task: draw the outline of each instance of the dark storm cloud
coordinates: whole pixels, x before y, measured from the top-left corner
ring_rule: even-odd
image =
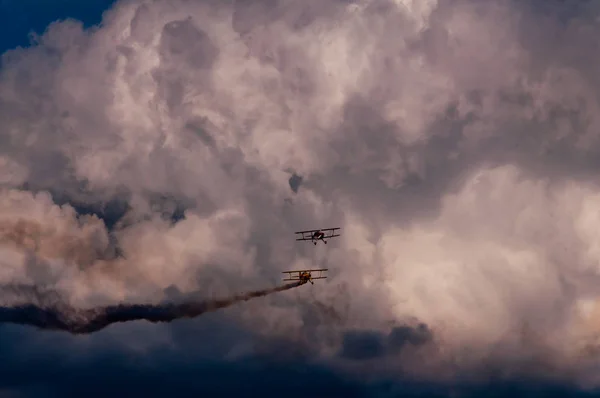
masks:
[[[281,396],[282,392],[290,397],[409,397],[448,398],[458,396],[469,398],[482,396],[501,397],[594,397],[600,395],[592,391],[579,390],[572,386],[542,382],[538,383],[498,381],[479,385],[456,383],[444,385],[409,381],[381,381],[365,386],[362,382],[340,377],[323,367],[302,361],[286,362],[273,357],[274,363],[265,362],[266,357],[239,359],[232,363],[203,358],[202,354],[167,345],[156,345],[150,350],[143,353],[128,351],[112,346],[109,341],[96,346],[93,358],[77,354],[74,342],[64,341],[56,335],[43,342],[26,328],[2,326],[0,330],[1,337],[0,350],[4,359],[0,365],[3,376],[0,380],[0,388],[17,396],[31,397],[100,396],[123,394],[156,397],[167,394],[236,396],[243,395],[251,388],[253,393],[267,398]],[[187,339],[196,341],[196,346],[203,346],[193,328],[185,328],[190,334]],[[222,342],[225,347],[236,343],[229,337]],[[228,324],[217,322],[215,326],[228,329]],[[39,356],[39,349],[44,349],[45,355]]]
[[[228,361],[211,359],[198,352],[191,353],[180,347],[158,345],[143,353],[129,351],[107,344],[95,347],[93,357],[78,352],[73,342],[64,341],[56,336],[50,340],[61,345],[56,349],[46,348],[42,357],[34,351],[44,348],[34,342],[38,339],[24,328],[2,327],[0,349],[4,359],[0,365],[3,376],[0,380],[0,389],[18,391],[21,396],[41,397],[60,396],[76,396],[137,395],[156,397],[167,394],[184,395],[193,394],[227,396],[244,395],[250,388],[254,394],[266,397],[277,397],[285,390],[286,396],[299,397],[310,396],[345,397],[362,397],[364,393],[360,384],[341,378],[324,368],[308,363],[289,362],[285,363],[279,361],[271,364],[263,358],[251,358]],[[207,345],[206,338],[200,340],[196,335],[187,337],[201,347]],[[237,342],[229,337],[224,342],[231,346]],[[67,347],[74,351],[75,355],[63,352]],[[212,337],[210,341],[218,344],[218,337]],[[225,323],[216,323],[221,327],[230,327]],[[30,350],[25,347],[35,344]]]
[[[341,355],[346,358],[358,360],[367,359],[373,359],[388,354],[394,354],[400,352],[404,346],[408,344],[416,346],[424,344],[431,341],[432,336],[426,325],[422,324],[416,327],[406,326],[398,326],[393,328],[387,336],[381,332],[375,331],[347,331],[344,335]]]

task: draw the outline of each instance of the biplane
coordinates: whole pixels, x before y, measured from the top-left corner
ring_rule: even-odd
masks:
[[[316,230],[311,230],[295,232],[295,234],[301,234],[302,237],[295,239],[298,241],[308,241],[308,240],[312,241],[315,246],[319,240],[320,240],[327,244],[326,240],[334,237],[338,237],[341,235],[334,232],[342,228],[331,228]],[[328,234],[324,233],[326,232],[331,232]]]
[[[326,279],[328,276],[322,276],[322,272],[329,270],[327,269],[314,269],[312,270],[307,270],[285,271],[281,272],[284,274],[288,273],[289,275],[287,279],[282,279],[285,281],[298,281],[302,284],[309,282],[314,285],[313,279]],[[317,272],[318,271],[320,276],[312,276],[312,272]],[[297,275],[291,275],[295,273]]]

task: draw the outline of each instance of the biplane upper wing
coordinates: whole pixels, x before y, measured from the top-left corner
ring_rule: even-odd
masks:
[[[313,229],[315,230],[311,230],[299,231],[295,232],[295,234],[302,234],[309,233],[313,233],[317,231],[319,231],[319,229]]]
[[[296,270],[282,271],[282,273],[296,273],[305,272],[328,271],[328,269],[299,269],[301,270]]]

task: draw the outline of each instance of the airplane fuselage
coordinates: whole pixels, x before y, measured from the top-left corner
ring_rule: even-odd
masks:
[[[312,284],[314,284],[314,283],[311,279],[311,274],[307,272],[299,274],[299,278],[302,284],[309,282]]]
[[[313,235],[312,236],[312,240],[315,245],[316,245],[318,240],[322,240],[326,245],[327,241],[323,238],[325,237],[325,233],[321,231],[315,231]]]

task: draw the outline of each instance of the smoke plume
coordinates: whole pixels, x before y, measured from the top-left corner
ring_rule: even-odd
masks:
[[[96,332],[109,326],[114,323],[144,320],[154,323],[163,322],[171,322],[177,319],[197,317],[205,313],[228,307],[239,302],[248,300],[291,289],[302,284],[298,282],[269,289],[260,290],[234,296],[229,298],[199,302],[190,301],[176,304],[172,303],[157,305],[128,305],[124,304],[80,310],[54,299],[52,303],[47,302],[49,295],[34,293],[36,297],[41,303],[46,303],[51,305],[25,304],[13,307],[0,307],[0,323],[10,323],[33,326],[45,330],[57,330],[66,331],[73,334],[87,334]],[[17,290],[23,290],[25,287],[13,287]],[[31,289],[32,293],[36,291],[35,287]]]

